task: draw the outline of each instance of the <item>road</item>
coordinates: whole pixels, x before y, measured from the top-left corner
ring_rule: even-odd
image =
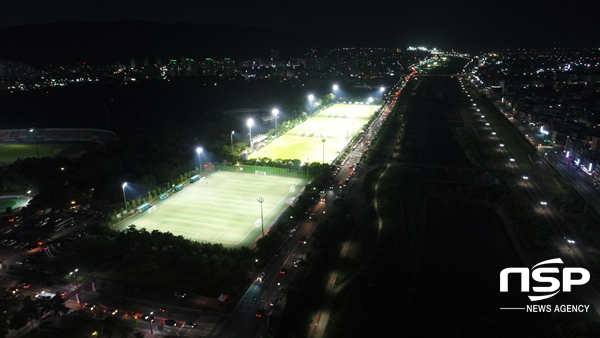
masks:
[[[585,178],[568,171],[575,168],[565,168],[561,163],[560,154],[547,156],[536,153],[531,157],[533,164],[533,169],[525,171],[518,162],[511,162],[512,155],[509,147],[500,147],[502,136],[498,134],[488,138],[486,145],[498,150],[498,165],[504,164],[508,170],[522,177],[519,185],[523,188],[527,198],[527,202],[537,214],[537,220],[544,226],[551,230],[553,243],[560,250],[565,266],[572,266],[583,267],[589,270],[592,276],[600,276],[600,268],[595,259],[589,252],[588,247],[592,247],[593,243],[587,243],[565,222],[556,206],[551,203],[547,194],[555,189],[553,181],[545,178],[553,174],[554,169],[550,165],[552,160],[558,171],[564,171],[566,175],[571,175],[569,180],[574,187],[588,193],[591,198],[590,204],[597,204],[597,192],[590,187],[591,182],[585,182]],[[595,305],[596,309],[600,312],[600,294],[597,290],[600,286],[600,280],[593,279],[578,290],[585,299]],[[485,124],[486,120],[482,118],[481,130],[489,136],[494,126]],[[534,142],[539,141],[541,138],[530,130],[527,130]],[[525,126],[511,119],[516,125],[517,129],[524,130]],[[476,107],[471,107],[474,114],[481,114],[476,111]],[[569,244],[568,240],[576,240]],[[465,90],[466,95],[469,90]]]
[[[281,246],[282,252],[281,256],[271,258],[264,268],[265,277],[260,281],[256,280],[251,284],[233,312],[225,317],[217,325],[210,337],[260,337],[266,332],[267,324],[267,316],[257,317],[258,310],[264,308],[269,314],[282,309],[286,306],[285,289],[287,284],[293,281],[303,268],[301,264],[298,268],[293,267],[293,262],[304,259],[311,242],[311,235],[316,228],[335,207],[333,202],[337,199],[344,196],[358,206],[352,209],[361,214],[352,214],[352,218],[357,218],[361,223],[366,218],[360,176],[363,170],[356,167],[362,156],[369,148],[370,142],[378,133],[382,120],[386,117],[396,100],[396,96],[391,96],[379,115],[369,127],[367,131],[357,142],[347,157],[341,160],[341,164],[332,176],[329,186],[324,188],[327,194],[326,201],[316,203],[307,214],[308,217],[298,224],[298,229],[292,237],[286,237]],[[320,311],[311,327],[320,325],[324,328],[327,322],[327,318],[321,315]],[[337,274],[337,269],[335,269],[330,280],[328,290],[332,290]],[[275,298],[282,299],[278,306],[271,307],[270,302]],[[306,236],[306,244],[299,242],[302,236]],[[286,274],[279,274],[280,270],[285,267]]]
[[[335,298],[343,286],[347,285],[347,281],[336,287],[335,286],[341,264],[349,246],[349,242],[358,226],[367,224],[366,203],[363,187],[363,181],[369,169],[365,168],[360,170],[352,179],[350,189],[348,190],[346,199],[352,204],[352,212],[351,217],[355,226],[354,230],[342,247],[337,266],[332,270],[326,286],[325,299],[321,307],[315,315],[310,325],[308,337],[323,337],[334,305]],[[358,146],[368,144],[378,133],[382,123],[395,105],[397,100],[397,95],[402,90],[403,86],[410,77],[400,81],[396,87],[399,88],[397,94],[388,100],[373,124],[369,127],[369,132],[360,139],[357,143]],[[351,161],[349,165],[356,166],[356,156],[352,157],[352,152],[351,157],[346,159],[346,162]],[[347,173],[343,172],[339,177],[335,177],[336,180],[346,177]],[[353,277],[359,272],[355,271]],[[362,155],[359,152],[358,156]],[[378,232],[379,235],[381,229]]]

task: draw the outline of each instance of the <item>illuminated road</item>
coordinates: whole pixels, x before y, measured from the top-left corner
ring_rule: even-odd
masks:
[[[262,281],[254,281],[236,306],[234,311],[217,324],[210,337],[262,337],[267,327],[267,319],[265,315],[259,319],[256,315],[260,308],[266,308],[268,312],[277,310],[269,305],[270,301],[277,297],[284,299],[278,305],[282,308],[286,306],[286,299],[282,289],[302,271],[303,267],[293,268],[293,262],[299,259],[304,259],[311,242],[311,236],[318,223],[323,221],[327,215],[334,210],[334,201],[342,196],[353,205],[352,218],[355,224],[366,224],[366,204],[362,190],[362,180],[365,170],[353,171],[364,152],[369,150],[371,140],[377,135],[383,119],[397,100],[392,95],[378,116],[358,141],[354,148],[342,162],[336,175],[332,176],[330,185],[326,188],[327,196],[325,202],[319,202],[312,206],[310,214],[314,214],[313,219],[305,219],[301,221],[295,234],[291,237],[286,237],[281,246],[283,253],[278,257],[273,257],[264,267],[265,276]],[[328,296],[321,309],[314,318],[311,328],[311,334],[322,336],[327,323],[330,310],[333,303],[334,297]],[[327,285],[328,294],[332,295],[339,266],[332,273]],[[344,245],[340,256],[340,263],[344,255],[349,245]],[[306,237],[307,244],[302,244],[299,240],[302,235]],[[287,267],[285,275],[278,273],[282,267]]]
[[[508,170],[520,175],[525,174],[529,179],[522,179],[519,184],[524,190],[528,198],[527,203],[529,203],[538,216],[537,221],[551,230],[553,243],[560,250],[565,266],[574,266],[583,267],[589,270],[593,280],[578,289],[581,295],[595,306],[597,311],[600,311],[600,280],[596,280],[593,276],[600,276],[600,267],[586,249],[591,243],[585,243],[581,237],[577,236],[575,229],[570,228],[554,205],[549,201],[549,197],[543,192],[555,189],[553,180],[548,179],[553,173],[553,169],[548,161],[552,161],[557,170],[566,177],[575,189],[588,195],[588,201],[593,207],[600,206],[597,192],[593,190],[591,182],[585,182],[586,178],[572,171],[573,167],[567,168],[562,165],[561,155],[548,154],[545,160],[539,152],[531,155],[533,169],[526,172],[518,163],[509,161],[513,157],[509,148],[499,146],[502,141],[502,135],[498,134],[490,138],[486,146],[497,148],[499,153],[497,166],[505,165]],[[487,126],[482,123],[481,128],[490,136],[493,126]],[[514,119],[510,119],[522,131],[527,129]],[[530,135],[535,141],[540,140],[539,136],[529,130]],[[575,240],[575,244],[570,244],[566,240]],[[538,262],[524,262],[530,266]],[[477,107],[470,107],[474,110]],[[475,111],[474,114],[481,114]]]

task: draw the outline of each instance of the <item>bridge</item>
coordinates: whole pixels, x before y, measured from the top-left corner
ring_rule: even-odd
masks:
[[[92,289],[95,293],[96,289],[95,282],[98,277],[98,274],[90,279],[81,284],[77,284],[77,288],[63,298],[65,301],[68,300],[74,296],[75,296],[76,300],[76,301],[79,305],[80,302],[79,293],[83,290],[90,285],[92,286]]]

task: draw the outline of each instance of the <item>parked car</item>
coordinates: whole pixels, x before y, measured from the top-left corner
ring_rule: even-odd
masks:
[[[262,272],[258,275],[257,280],[258,281],[260,281],[258,282],[262,281],[265,276],[265,272]]]

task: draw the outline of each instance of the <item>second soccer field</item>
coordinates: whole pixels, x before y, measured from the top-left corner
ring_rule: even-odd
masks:
[[[257,175],[253,173],[223,172],[210,173],[205,180],[185,185],[184,189],[157,203],[157,209],[150,213],[146,211],[130,218],[117,226],[117,230],[123,230],[133,223],[138,228],[145,228],[149,231],[157,230],[183,236],[189,239],[212,243],[221,243],[226,246],[237,247],[250,245],[261,233],[261,204],[256,200],[260,197],[264,198],[263,209],[265,231],[270,224],[284,209],[289,198],[296,196],[307,180],[303,178],[269,175]]]

